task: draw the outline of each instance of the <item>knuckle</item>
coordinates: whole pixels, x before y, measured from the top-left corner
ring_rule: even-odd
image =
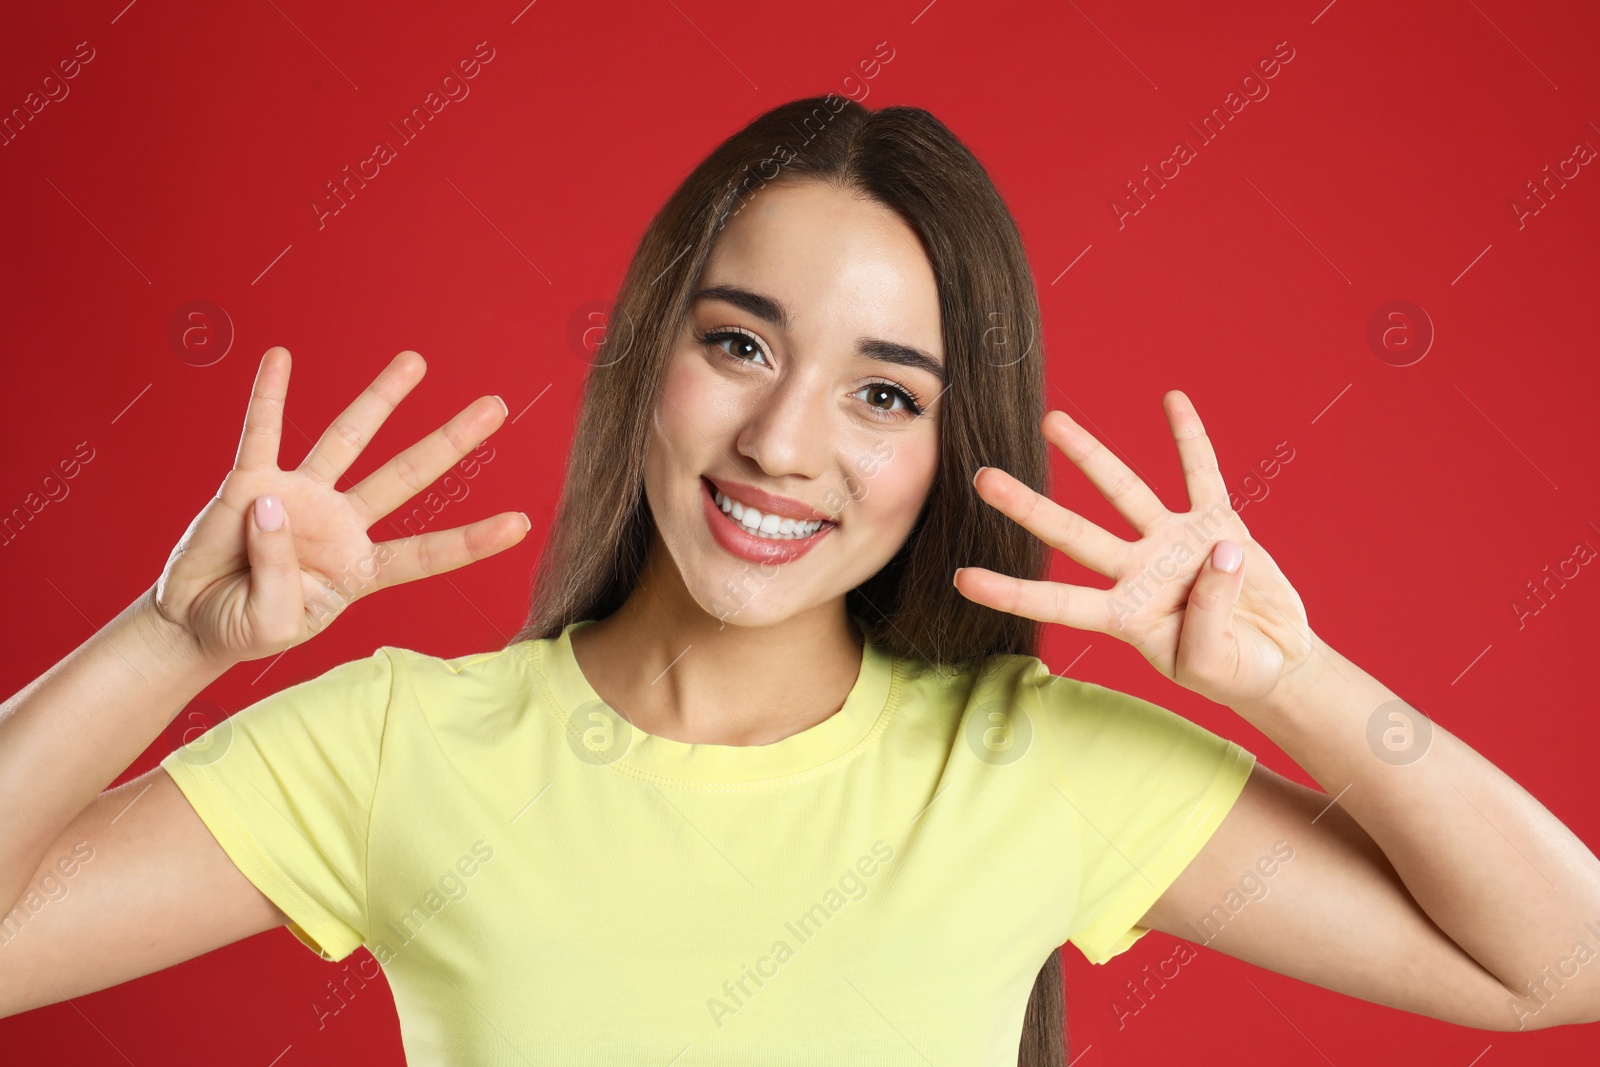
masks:
[[[1124,470],[1116,476],[1107,492],[1109,496],[1118,497],[1127,495],[1133,488],[1138,479],[1130,470]]]
[[[455,450],[463,453],[471,450],[474,446],[474,442],[463,435],[460,425],[453,421],[442,429],[444,437]]]
[[[335,420],[332,428],[341,439],[351,446],[358,449],[364,446],[364,435],[352,424],[345,419]]]
[[[416,548],[416,559],[418,570],[422,576],[431,576],[437,573],[434,547],[435,543],[434,539],[423,538]]]
[[[419,473],[415,465],[409,458],[403,454],[396,457],[394,461],[396,475],[402,483],[414,493],[421,490],[424,484],[420,480]]]
[[[1058,584],[1053,584],[1051,597],[1054,616],[1058,619],[1064,619],[1067,613],[1070,597],[1066,588]]]
[[[1086,520],[1080,515],[1072,511],[1066,511],[1063,520],[1062,539],[1065,544],[1074,544],[1080,541],[1085,535],[1087,528]]]

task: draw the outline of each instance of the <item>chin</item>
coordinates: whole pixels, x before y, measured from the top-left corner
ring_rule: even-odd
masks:
[[[728,565],[710,567],[703,570],[698,580],[688,583],[691,595],[706,614],[728,626],[761,627],[782,623],[814,605],[809,599],[804,603],[798,602],[793,589],[783,587],[792,584],[792,578],[783,567],[729,560]]]

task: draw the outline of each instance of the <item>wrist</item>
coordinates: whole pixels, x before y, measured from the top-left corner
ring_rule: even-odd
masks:
[[[192,633],[162,612],[157,599],[158,584],[152,584],[136,602],[132,616],[133,628],[150,656],[155,662],[184,676],[203,677],[210,681],[224,674],[234,663],[219,662],[205,653]]]
[[[1343,657],[1311,631],[1306,653],[1297,663],[1287,668],[1273,689],[1262,697],[1234,709],[1248,719],[1288,716],[1312,706],[1317,694],[1325,692],[1329,686],[1342,684],[1339,662]]]

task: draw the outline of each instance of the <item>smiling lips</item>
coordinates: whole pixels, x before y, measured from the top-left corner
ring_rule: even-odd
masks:
[[[786,563],[799,559],[838,525],[812,508],[738,483],[728,482],[731,493],[725,493],[717,483],[701,477],[703,510],[712,535],[721,547],[745,560],[761,563]]]

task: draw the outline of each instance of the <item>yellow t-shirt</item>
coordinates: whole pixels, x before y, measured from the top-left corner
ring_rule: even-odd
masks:
[[[448,660],[389,646],[260,700],[161,761],[240,870],[291,919],[291,932],[330,961],[366,945],[393,989],[408,1063],[649,1067],[735,1064],[1015,1065],[1027,996],[1046,955],[1069,941],[1096,964],[1124,951],[1147,931],[1135,924],[1201,848],[1240,794],[1255,759],[1250,752],[1161,707],[1113,690],[1051,674],[1034,656],[992,656],[979,672],[941,672],[866,644],[860,674],[839,712],[813,727],[767,746],[696,745],[640,733],[602,702],[577,665],[569,635],[586,620],[553,637]]]

